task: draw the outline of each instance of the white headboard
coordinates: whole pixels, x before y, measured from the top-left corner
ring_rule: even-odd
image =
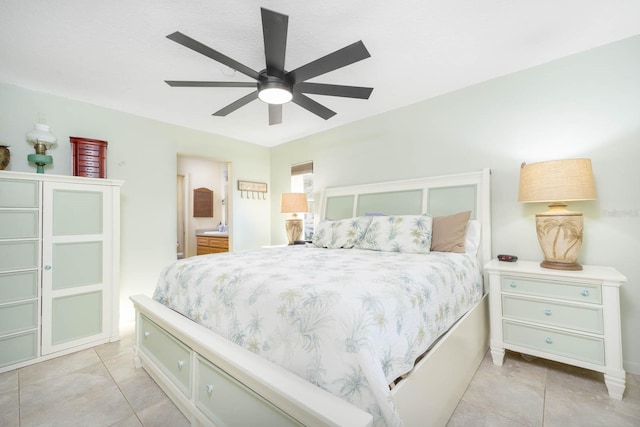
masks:
[[[379,214],[390,215],[420,214],[427,213],[433,216],[448,215],[462,211],[472,211],[471,218],[479,220],[481,224],[481,243],[478,255],[484,266],[491,258],[490,174],[490,168],[476,172],[439,176],[408,180],[377,183],[342,187],[334,187],[323,189],[321,197],[321,219],[335,220],[365,215]]]

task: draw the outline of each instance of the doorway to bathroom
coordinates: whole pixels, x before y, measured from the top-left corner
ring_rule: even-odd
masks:
[[[177,198],[176,202],[177,210],[177,243],[176,247],[178,259],[190,257],[203,253],[202,248],[198,246],[198,236],[211,236],[213,232],[218,237],[217,241],[225,240],[225,244],[231,249],[231,204],[228,199],[231,167],[231,163],[223,161],[205,158],[182,155],[177,155]]]

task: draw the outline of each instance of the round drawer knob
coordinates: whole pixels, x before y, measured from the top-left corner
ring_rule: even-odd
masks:
[[[179,369],[182,369],[184,365],[184,361],[182,360],[178,360],[177,365]]]
[[[550,308],[549,310],[548,308],[544,310],[544,314],[548,316],[551,316],[552,312]]]
[[[510,284],[511,289],[512,288],[516,288],[517,286],[516,282],[512,281]]]
[[[209,384],[207,384],[205,388],[206,391],[208,395],[211,395],[213,391],[213,385]]]
[[[145,339],[146,338],[150,335],[150,334],[151,333],[147,331],[143,333]]]
[[[587,289],[581,291],[581,293],[582,296],[586,296],[585,297],[590,295],[589,290],[585,290]]]
[[[46,269],[47,271],[52,269],[52,266],[50,265],[45,265],[44,267],[45,271]]]
[[[548,344],[552,344],[553,342],[552,338],[551,337],[547,337],[545,340],[546,343]]]

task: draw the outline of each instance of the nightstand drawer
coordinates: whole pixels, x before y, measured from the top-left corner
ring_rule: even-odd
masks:
[[[603,333],[603,321],[602,308],[597,306],[591,307],[579,306],[541,300],[528,299],[511,295],[503,295],[502,300],[503,316],[508,318],[539,323],[546,325],[561,327],[582,331],[601,334]]]
[[[554,298],[572,301],[600,304],[602,301],[601,287],[599,285],[578,283],[538,280],[512,276],[503,276],[501,284],[502,290],[504,292],[516,293],[528,295]]]
[[[604,341],[603,339],[564,332],[533,326],[503,321],[503,330],[504,342],[544,352],[599,365],[604,365]]]

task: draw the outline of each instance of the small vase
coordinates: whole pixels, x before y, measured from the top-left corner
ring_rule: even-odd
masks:
[[[0,170],[4,170],[9,164],[10,160],[10,151],[7,145],[0,145]]]

